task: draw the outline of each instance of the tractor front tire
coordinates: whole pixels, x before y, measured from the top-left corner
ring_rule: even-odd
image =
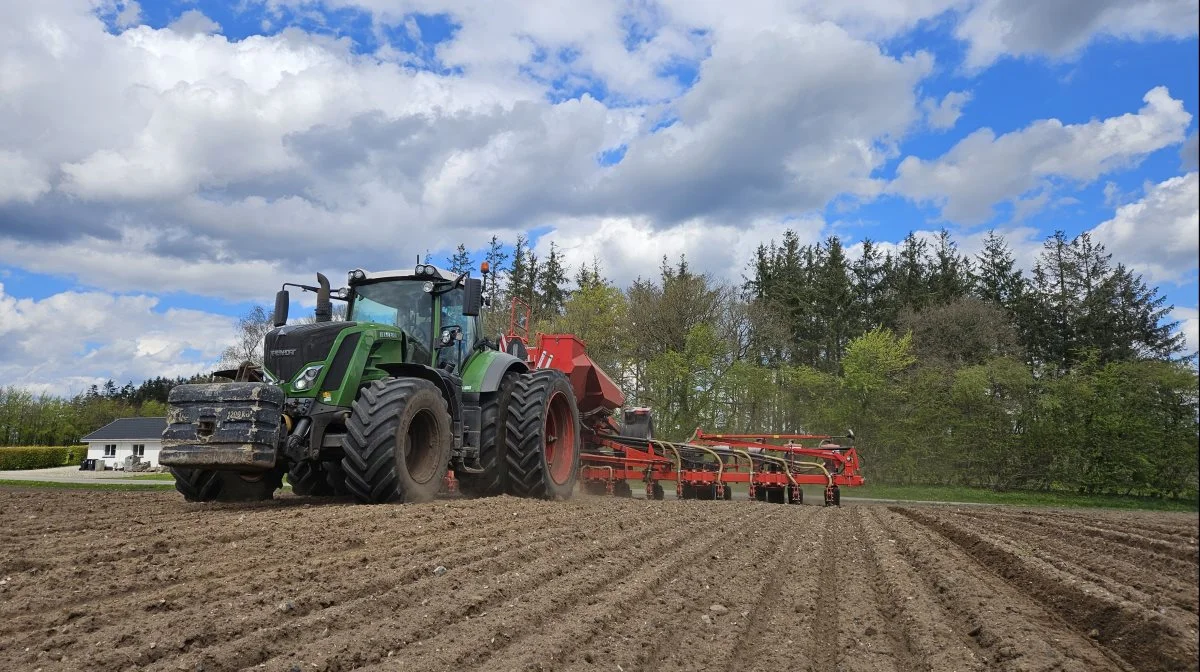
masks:
[[[432,382],[415,378],[400,378],[373,382],[364,388],[352,407],[352,413],[346,424],[347,433],[343,439],[345,483],[349,493],[362,503],[421,502],[433,500],[445,479],[450,456],[452,436],[451,421],[444,398]]]
[[[292,487],[293,494],[301,496],[341,496],[347,494],[345,483],[345,474],[340,462],[325,462],[315,463],[306,461],[294,464],[288,472],[287,477]]]
[[[571,497],[578,477],[581,445],[579,412],[572,388],[563,372],[551,369],[541,369],[520,376],[515,380],[507,410],[505,437],[508,493],[519,497],[549,499],[567,499]]]
[[[507,478],[507,469],[505,443],[505,434],[506,412],[510,402],[512,389],[517,377],[516,373],[509,373],[503,377],[499,388],[496,392],[484,394],[481,410],[480,447],[479,461],[485,472],[477,474],[467,473],[456,474],[461,493],[469,497],[486,497],[504,494]]]
[[[260,474],[252,475],[229,471],[175,468],[171,470],[175,478],[175,488],[190,502],[238,502],[271,500],[275,491],[282,486],[282,473],[276,469]]]

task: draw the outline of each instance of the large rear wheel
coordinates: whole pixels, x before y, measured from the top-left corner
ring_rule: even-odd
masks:
[[[175,478],[175,486],[188,502],[204,502],[217,501],[226,502],[259,501],[272,499],[274,492],[282,486],[282,472],[273,470],[257,474],[245,474],[231,471],[173,468],[172,472]]]
[[[580,440],[579,413],[573,391],[565,375],[557,370],[543,369],[518,376],[513,387],[507,413],[505,438],[508,493],[522,497],[553,499],[567,499],[572,495],[579,472]]]
[[[451,450],[451,422],[444,398],[432,382],[416,378],[401,378],[374,382],[367,386],[353,404],[343,443],[344,457],[342,464],[346,477],[346,487],[355,498],[366,503],[430,501],[435,497],[445,478]]]

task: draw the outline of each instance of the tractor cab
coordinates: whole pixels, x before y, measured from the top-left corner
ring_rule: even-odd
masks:
[[[347,320],[395,327],[403,333],[408,346],[405,359],[408,363],[428,365],[457,372],[461,371],[465,354],[472,352],[482,333],[479,314],[482,303],[482,282],[462,274],[457,275],[429,264],[417,264],[414,269],[373,272],[356,269],[348,273],[347,306]]]

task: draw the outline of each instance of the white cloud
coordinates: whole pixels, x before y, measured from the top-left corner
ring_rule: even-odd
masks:
[[[22,153],[5,150],[0,150],[0,204],[9,201],[20,201],[31,202],[49,190],[50,186],[45,169],[26,158]]]
[[[1115,260],[1122,262],[1144,275],[1150,283],[1177,282],[1194,279],[1200,242],[1200,174],[1192,172],[1185,175],[1168,179],[1149,188],[1144,199],[1118,207],[1113,218],[1100,224],[1092,230],[1093,237],[1113,253]]]
[[[839,193],[873,197],[882,186],[871,174],[895,151],[895,142],[919,120],[914,87],[932,68],[931,58],[923,53],[897,59],[883,55],[875,45],[855,39],[833,24],[819,24],[765,30],[744,41],[732,38],[714,46],[712,57],[703,64],[699,82],[672,106],[679,120],[668,128],[632,140],[624,160],[605,176],[601,192],[610,209],[623,208],[652,216],[666,225],[696,217],[721,216],[734,209],[744,218],[819,209]]]
[[[962,17],[954,29],[956,37],[968,43],[966,62],[967,68],[982,68],[1007,55],[1020,56],[1042,54],[1054,57],[1070,57],[1099,36],[1136,40],[1159,38],[1182,38],[1196,35],[1199,17],[1196,0],[1084,0],[1080,2],[1013,0],[983,0],[974,4]]]
[[[142,16],[142,12],[140,4],[135,0],[126,0],[116,17],[116,23],[118,27],[127,28],[138,24],[141,20]]]
[[[962,108],[973,98],[970,91],[954,91],[946,94],[940,102],[932,99],[925,99],[921,104],[925,112],[929,126],[938,130],[946,130],[954,127],[962,113]]]
[[[15,386],[60,394],[77,393],[111,378],[119,384],[155,376],[174,376],[208,372],[217,362],[224,347],[234,339],[236,322],[231,318],[192,310],[157,310],[158,299],[147,295],[121,296],[97,292],[64,292],[38,300],[16,298],[8,294],[0,283],[0,380]]]
[[[158,313],[104,292],[175,292],[260,301],[284,279],[308,278],[318,269],[337,279],[351,266],[394,267],[422,252],[481,246],[494,234],[511,241],[518,232],[550,226],[540,245],[559,242],[572,265],[600,257],[615,280],[657,275],[661,257],[686,253],[695,267],[736,282],[755,247],[794,226],[814,242],[824,226],[816,215],[833,199],[870,200],[885,187],[879,172],[911,131],[954,126],[971,94],[957,92],[922,103],[917,91],[936,65],[926,52],[904,53],[910,28],[1009,7],[971,0],[873,0],[857,3],[698,0],[462,3],[434,0],[248,0],[242,9],[265,10],[264,26],[281,24],[283,4],[317,22],[325,10],[353,6],[372,10],[381,37],[384,22],[415,39],[421,31],[411,14],[448,14],[457,32],[431,52],[403,53],[390,45],[365,55],[349,40],[294,29],[231,41],[211,19],[191,8],[161,30],[142,25],[139,4],[113,0],[43,0],[0,5],[0,263],[70,278],[99,290],[88,299],[152,325]],[[1175,141],[1191,117],[1163,91],[1155,90],[1140,113],[1072,126],[1052,120],[997,138],[976,133],[939,160],[907,159],[894,187],[913,198],[944,203],[947,213],[977,214],[1006,199],[1041,208],[1058,178],[1086,181]],[[174,332],[111,352],[150,361]],[[623,145],[623,161],[601,168],[596,156]],[[1000,37],[1002,51],[1049,50]],[[985,51],[990,43],[968,25],[962,36]],[[585,88],[607,92],[604,101],[577,93]],[[1091,36],[1112,22],[1107,18],[1084,31]],[[452,75],[428,70],[435,64],[457,69]]]
[[[1171,311],[1171,319],[1180,323],[1177,333],[1183,333],[1185,340],[1184,353],[1189,354],[1196,353],[1200,348],[1200,310],[1196,307],[1178,307]]]
[[[1197,170],[1200,166],[1200,132],[1193,130],[1181,148],[1180,152],[1181,162],[1181,166],[1183,170]]]
[[[657,280],[664,257],[669,265],[676,265],[684,254],[690,267],[697,272],[711,272],[716,280],[739,284],[758,245],[781,240],[786,230],[791,229],[799,235],[802,245],[818,241],[824,226],[824,221],[816,217],[787,221],[760,219],[747,224],[706,220],[692,220],[667,228],[656,227],[648,218],[613,218],[582,218],[555,222],[555,230],[539,239],[535,252],[544,259],[552,242],[558,246],[567,264],[573,268],[591,264],[594,259],[598,260],[605,275],[618,286],[625,287],[638,278]]]
[[[1185,110],[1181,101],[1172,98],[1166,88],[1160,86],[1149,91],[1143,98],[1145,104],[1138,112],[1079,124],[1064,124],[1056,119],[1037,121],[1025,128],[997,137],[991,129],[983,128],[973,132],[939,158],[926,161],[910,155],[900,163],[890,189],[914,200],[940,205],[944,218],[961,223],[978,223],[991,217],[994,205],[1004,201],[1013,201],[1034,190],[1045,187],[1047,178],[1060,178],[1087,184],[1108,172],[1134,164],[1150,152],[1181,142],[1193,116]]]
[[[184,12],[167,26],[171,30],[182,35],[202,35],[221,31],[221,26],[198,10],[191,9]]]

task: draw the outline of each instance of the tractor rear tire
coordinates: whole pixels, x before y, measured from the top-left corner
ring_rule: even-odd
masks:
[[[347,433],[343,439],[345,482],[349,493],[362,503],[421,502],[433,500],[446,477],[451,450],[451,421],[443,395],[430,381],[414,378],[400,378],[373,382],[364,388],[352,406],[352,413],[346,424]]]
[[[519,497],[549,499],[568,499],[572,494],[578,477],[581,447],[581,435],[578,406],[569,381],[562,372],[551,369],[541,369],[520,376],[515,380],[506,414],[505,438],[508,493]]]
[[[300,496],[341,496],[347,494],[345,482],[345,473],[340,463],[335,461],[315,463],[306,461],[294,464],[287,474],[288,481],[291,485],[293,493]]]
[[[188,502],[238,502],[271,500],[275,491],[282,486],[282,473],[276,469],[261,474],[251,475],[228,471],[175,468],[171,470],[175,478],[175,486]]]
[[[518,374],[510,373],[503,377],[499,389],[495,392],[482,395],[479,463],[484,468],[484,473],[456,473],[460,491],[467,497],[486,497],[504,494],[507,477],[507,471],[505,443],[505,424],[513,386]]]

